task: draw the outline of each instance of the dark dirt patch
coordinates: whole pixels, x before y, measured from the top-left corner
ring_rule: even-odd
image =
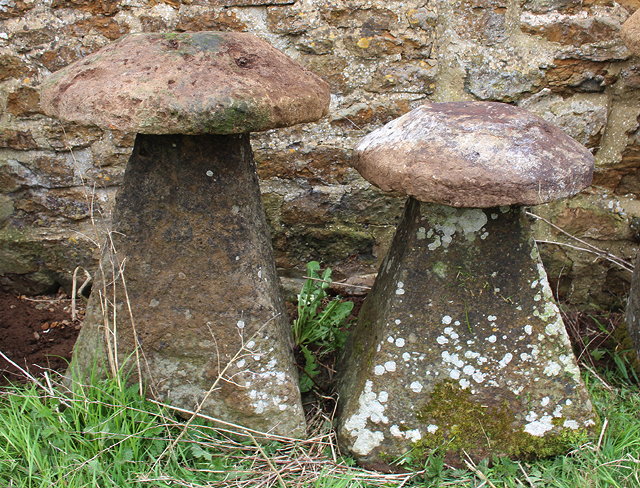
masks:
[[[18,365],[36,376],[43,374],[43,368],[64,371],[71,356],[71,351],[79,331],[82,315],[81,310],[76,320],[72,320],[71,300],[64,295],[33,297],[17,296],[0,292],[0,351]],[[21,370],[0,356],[0,385],[12,382],[20,382],[26,379]],[[81,300],[78,305],[83,306]]]

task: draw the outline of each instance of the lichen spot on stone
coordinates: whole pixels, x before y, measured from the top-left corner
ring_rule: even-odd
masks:
[[[423,386],[420,382],[416,381],[415,381],[410,384],[410,388],[413,392],[418,393],[422,392]]]
[[[383,375],[386,371],[383,365],[376,365],[374,368],[374,374],[378,376]]]
[[[487,341],[491,343],[495,343],[497,340],[497,339],[496,335],[492,335],[488,337],[487,336],[486,341]]]
[[[447,265],[444,263],[439,261],[434,264],[432,269],[434,273],[435,274],[442,279],[445,279],[447,274]]]
[[[524,431],[531,435],[538,437],[542,437],[547,432],[553,429],[552,416],[546,415],[539,419],[530,421],[529,423],[524,426]],[[528,416],[527,420],[530,418]]]
[[[439,428],[437,425],[431,424],[427,426],[427,432],[431,434],[434,434]]]
[[[531,335],[533,330],[532,326],[530,325],[525,325],[524,328],[524,330],[527,335]]]
[[[553,361],[550,361],[545,368],[544,367],[543,373],[548,376],[557,376],[560,372],[562,368],[561,368],[560,364],[557,363]]]
[[[242,320],[238,320],[236,324],[238,329],[244,329],[245,325],[245,322]]]
[[[404,347],[405,343],[405,340],[402,338],[397,338],[395,341],[395,345],[398,347]]]
[[[344,427],[355,440],[350,449],[358,455],[367,455],[375,448],[382,444],[385,435],[380,431],[373,431],[367,428],[367,423],[370,419],[373,423],[388,423],[388,419],[384,414],[385,407],[379,400],[378,396],[372,390],[373,382],[367,379],[364,389],[359,398],[359,409],[345,421]]]
[[[403,295],[405,292],[404,287],[404,283],[402,282],[398,282],[397,285],[396,292],[395,290],[396,295]]]
[[[424,240],[426,237],[426,229],[423,227],[419,227],[416,233],[416,238],[419,240]]]
[[[442,324],[449,325],[447,324],[451,324],[452,320],[452,318],[448,315],[446,315],[442,317]]]
[[[384,363],[384,369],[389,372],[395,372],[396,370],[396,366],[397,366],[395,361],[388,361]]]
[[[563,424],[563,427],[568,428],[573,430],[577,430],[579,427],[579,423],[574,420],[565,420]]]

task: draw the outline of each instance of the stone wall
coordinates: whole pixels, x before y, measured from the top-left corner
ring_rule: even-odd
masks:
[[[301,275],[306,260],[319,259],[335,268],[335,277],[373,273],[385,252],[403,203],[402,199],[383,194],[365,182],[347,164],[352,146],[366,133],[426,101],[495,100],[520,105],[563,127],[570,135],[594,150],[598,161],[594,186],[574,199],[534,210],[578,237],[629,260],[637,253],[640,236],[640,130],[640,66],[617,37],[621,24],[640,4],[640,0],[401,0],[0,0],[0,284],[17,291],[37,292],[68,283],[77,265],[92,268],[95,258],[96,231],[105,221],[132,144],[132,135],[60,123],[41,114],[38,104],[38,84],[50,73],[132,31],[242,30],[258,34],[327,80],[333,90],[331,115],[322,122],[254,135],[253,142],[278,261],[284,275]],[[617,305],[624,297],[631,275],[595,255],[564,246],[544,244],[541,252],[562,297],[577,304]],[[565,238],[540,221],[536,232],[543,240],[567,242]]]

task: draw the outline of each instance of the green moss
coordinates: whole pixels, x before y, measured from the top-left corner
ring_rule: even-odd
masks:
[[[489,458],[493,456],[512,456],[522,458],[546,457],[562,453],[586,439],[588,433],[583,429],[575,430],[567,429],[540,437],[533,436],[523,431],[520,425],[515,424],[516,413],[507,399],[497,405],[487,406],[477,402],[469,391],[461,389],[456,383],[448,381],[438,384],[432,393],[430,401],[419,410],[416,418],[425,425],[438,425],[437,431],[414,444],[411,458],[416,461],[423,461],[436,450],[446,451],[447,456],[463,460],[465,452],[475,458]],[[553,422],[559,426],[565,420],[560,417]]]

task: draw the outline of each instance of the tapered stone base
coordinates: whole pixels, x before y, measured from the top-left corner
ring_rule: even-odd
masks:
[[[99,275],[92,292],[86,318],[73,355],[72,372],[85,379],[93,366],[102,371],[113,367],[115,362],[137,377],[139,371],[151,394],[176,406],[193,410],[204,400],[203,413],[255,429],[291,436],[303,436],[305,428],[286,312],[283,305],[248,136],[160,136],[138,135],[114,211],[112,236],[115,254],[107,249],[101,264],[107,283]],[[124,268],[124,282],[119,275],[112,284],[111,266]],[[104,297],[112,303],[104,310]],[[133,317],[131,322],[127,297]]]
[[[390,250],[381,267],[376,283],[366,300],[340,366],[338,437],[341,445],[362,464],[387,469],[393,460],[407,453],[418,462],[436,449],[444,450],[448,462],[460,465],[465,453],[477,460],[496,455],[529,457],[556,454],[592,430],[597,421],[582,380],[558,309],[554,301],[522,208],[461,209],[427,204],[410,199]]]

